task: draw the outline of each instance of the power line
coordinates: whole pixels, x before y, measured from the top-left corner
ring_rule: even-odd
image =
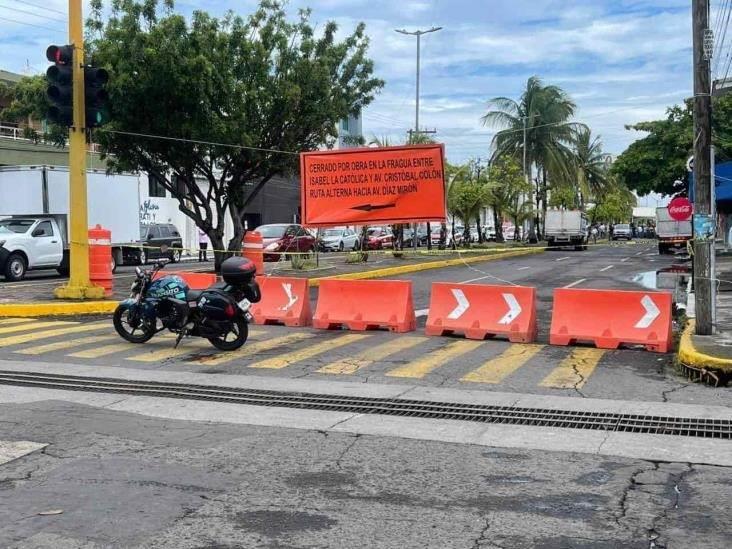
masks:
[[[719,66],[723,51],[731,13],[732,13],[732,4],[730,0],[726,0],[721,9],[720,22],[719,31],[722,37],[718,48],[716,48],[719,53],[714,65],[714,72],[716,73]],[[726,21],[722,24],[724,18],[725,4],[727,13]],[[727,57],[731,54],[728,50]]]
[[[97,131],[114,134],[163,140],[181,142],[214,146],[236,148],[242,150],[253,150],[265,152],[271,152],[283,154],[299,155],[300,152],[287,151],[276,149],[271,149],[231,144],[205,141],[156,135],[105,129],[98,129]]]
[[[0,17],[0,20],[6,21],[11,23],[23,25],[27,26],[41,29],[55,33],[66,34],[66,31],[64,31],[30,23],[25,22],[3,17]]]
[[[54,12],[66,16],[67,14],[66,12],[48,7],[49,6],[43,6],[29,2],[25,0],[13,0],[14,2],[30,6],[47,11]]]
[[[33,16],[33,17],[37,17],[48,20],[53,22],[66,23],[68,20],[63,20],[35,13],[30,11],[3,5],[0,4],[0,9],[4,9],[15,12]]]

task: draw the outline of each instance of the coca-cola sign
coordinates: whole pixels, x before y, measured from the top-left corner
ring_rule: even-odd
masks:
[[[667,209],[671,218],[677,221],[685,221],[690,219],[692,214],[692,205],[688,199],[684,197],[676,197],[668,204]]]

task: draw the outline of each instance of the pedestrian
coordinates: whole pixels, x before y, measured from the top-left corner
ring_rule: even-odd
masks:
[[[597,244],[598,229],[597,226],[592,226],[591,230],[591,234],[593,242],[593,244]]]
[[[207,262],[207,252],[209,240],[207,235],[205,231],[200,228],[198,228],[199,257],[198,258],[199,262]]]

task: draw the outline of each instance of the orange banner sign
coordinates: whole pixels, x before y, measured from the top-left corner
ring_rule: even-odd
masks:
[[[334,151],[320,151],[301,153],[301,197],[303,225],[311,226],[361,225],[368,224],[397,223],[445,220],[444,148],[442,144],[350,149]]]

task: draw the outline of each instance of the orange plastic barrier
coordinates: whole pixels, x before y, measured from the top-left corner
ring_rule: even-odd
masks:
[[[505,336],[512,342],[534,342],[537,334],[536,311],[536,291],[533,287],[488,285],[480,284],[456,284],[437,282],[432,284],[429,312],[425,330],[426,335],[439,335],[462,333],[469,339],[482,339],[495,336]]]
[[[242,255],[252,261],[256,267],[256,275],[264,275],[263,246],[263,240],[261,234],[255,231],[247,231],[245,234],[243,244]]]
[[[105,297],[111,297],[113,293],[112,253],[111,246],[111,231],[103,228],[99,224],[88,230],[89,256],[89,277],[92,284],[103,287]]]
[[[411,281],[369,280],[320,280],[319,293],[313,324],[314,328],[331,329],[344,326],[351,330],[361,330],[386,328],[394,332],[407,332],[416,330],[416,320],[413,303]]]
[[[563,288],[554,290],[554,302],[550,335],[550,343],[554,345],[568,345],[575,342],[593,342],[598,348],[615,349],[622,344],[634,344],[646,346],[647,350],[664,353],[670,350],[672,342],[672,294],[667,292],[655,292]]]
[[[293,327],[309,326],[312,320],[312,316],[310,304],[308,280],[301,278],[277,277],[263,277],[258,280],[262,295],[261,301],[252,306],[251,311],[256,324],[282,324]]]
[[[156,279],[172,275],[180,277],[192,290],[202,290],[208,288],[217,282],[217,275],[213,273],[190,272],[182,271],[158,271],[155,275],[153,279]]]

